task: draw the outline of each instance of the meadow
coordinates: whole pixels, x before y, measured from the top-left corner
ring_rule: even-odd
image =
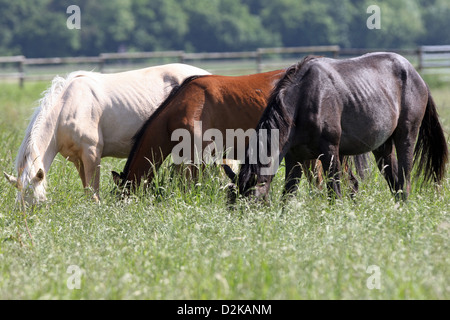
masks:
[[[271,188],[270,205],[258,205],[240,201],[234,210],[227,209],[225,187],[228,181],[218,168],[208,168],[197,184],[187,187],[184,181],[174,173],[170,165],[164,166],[147,193],[140,192],[121,202],[113,193],[114,187],[110,170],[122,171],[126,159],[103,158],[101,172],[101,203],[93,203],[85,194],[74,165],[58,155],[48,174],[48,203],[23,213],[15,200],[16,192],[2,176],[0,180],[0,299],[450,299],[450,166],[445,180],[439,191],[430,185],[421,185],[421,180],[414,180],[410,199],[405,203],[396,203],[386,183],[373,162],[360,186],[360,191],[352,201],[347,193],[333,205],[328,202],[324,191],[312,186],[302,177],[299,190],[295,197],[283,206],[280,199],[285,169],[281,167]],[[16,83],[0,83],[0,170],[12,173],[17,152],[36,103],[49,82],[27,82],[22,90]],[[429,75],[428,80],[447,138],[450,131],[450,84],[438,81]]]

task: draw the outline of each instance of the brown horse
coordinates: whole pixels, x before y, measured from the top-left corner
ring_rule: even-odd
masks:
[[[132,182],[132,187],[138,187],[144,175],[150,182],[154,173],[180,142],[171,138],[176,129],[185,129],[192,136],[202,136],[209,129],[217,129],[223,133],[228,129],[241,129],[245,130],[255,127],[266,106],[269,95],[279,79],[284,75],[284,69],[251,75],[239,76],[196,76],[187,78],[179,87],[174,88],[169,96],[146,122],[137,133],[134,138],[134,144],[122,174],[113,172],[113,178],[117,185],[121,186],[128,182]],[[189,157],[194,163],[194,141],[191,142],[192,151]],[[202,142],[202,148],[206,147],[212,140]],[[191,172],[194,176],[196,170],[195,166],[190,166]],[[197,124],[201,121],[200,133]]]
[[[122,174],[112,172],[115,183],[120,187],[126,186],[134,189],[139,186],[144,176],[149,183],[164,160],[171,154],[173,158],[178,157],[180,149],[180,137],[188,147],[188,151],[184,155],[182,162],[188,165],[190,174],[195,177],[199,166],[192,165],[204,161],[196,162],[196,158],[198,150],[204,153],[208,146],[215,145],[227,146],[226,158],[243,160],[245,156],[245,148],[251,136],[250,130],[254,130],[264,110],[271,91],[279,80],[284,74],[286,70],[278,70],[269,72],[235,77],[215,75],[189,77],[178,87],[174,88],[169,96],[141,128],[134,138],[134,144]],[[223,149],[217,148],[218,158],[224,158]],[[303,164],[310,167],[312,162],[308,161]],[[306,172],[310,181],[313,177]]]

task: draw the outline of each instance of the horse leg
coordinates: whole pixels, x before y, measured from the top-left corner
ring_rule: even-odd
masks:
[[[401,200],[406,201],[409,195],[411,187],[411,173],[413,165],[413,157],[415,142],[417,136],[418,130],[411,132],[412,130],[404,130],[395,132],[394,139],[395,147],[397,151],[398,165],[398,185],[396,197],[397,201],[401,196]],[[401,194],[400,196],[398,192],[401,190]]]
[[[302,167],[298,161],[291,154],[287,154],[285,158],[286,169],[285,176],[285,184],[283,192],[283,199],[288,195],[293,195],[297,191],[298,187],[299,180],[302,174]]]
[[[329,193],[333,191],[336,198],[341,198],[340,175],[341,167],[339,153],[339,144],[323,143],[321,147],[321,153],[323,154],[320,160],[321,160],[323,169],[327,178],[327,188]]]
[[[82,181],[83,188],[86,188],[87,186],[85,174],[84,166],[82,161],[80,160],[76,160],[74,163],[77,170],[79,174],[80,178]]]
[[[354,197],[358,191],[359,187],[359,182],[355,175],[353,173],[351,168],[349,164],[349,157],[347,157],[341,156],[340,161],[341,161],[341,165],[344,169],[344,170],[349,176],[350,185],[351,189],[351,195],[350,193],[351,198],[355,198]]]
[[[377,149],[372,151],[376,159],[377,165],[380,171],[384,176],[390,188],[391,192],[395,193],[399,190],[398,171],[398,167],[397,160],[395,156],[394,144],[392,137]]]
[[[101,158],[100,153],[97,147],[90,146],[84,150],[82,156],[82,160],[84,168],[85,176],[85,180],[87,184],[85,188],[86,194],[90,194],[89,189],[91,189],[93,193],[92,197],[94,201],[98,202],[99,200],[100,171],[100,166]]]
[[[306,160],[308,161],[303,161],[301,165],[304,173],[309,182],[310,186],[311,185],[315,184],[320,190],[323,182],[322,169],[322,165],[320,161],[321,160]]]

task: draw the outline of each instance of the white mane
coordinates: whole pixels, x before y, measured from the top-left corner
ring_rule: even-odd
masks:
[[[21,171],[26,170],[23,173],[31,179],[30,175],[35,174],[26,169],[33,168],[33,162],[40,158],[39,150],[36,146],[36,140],[40,131],[41,126],[46,117],[55,105],[55,103],[60,95],[65,89],[72,79],[79,76],[86,76],[93,73],[92,72],[82,71],[71,72],[66,78],[57,76],[53,79],[50,87],[42,93],[42,97],[39,101],[38,106],[35,110],[26,131],[24,139],[19,149],[15,164],[15,168],[19,176],[23,175]],[[26,177],[22,177],[23,182]]]

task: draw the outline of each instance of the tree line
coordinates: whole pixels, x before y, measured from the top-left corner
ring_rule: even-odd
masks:
[[[327,1],[313,0],[64,0],[0,0],[0,56],[22,54],[28,57],[78,56],[94,56],[103,52],[181,50],[192,52],[212,52],[253,50],[260,47],[300,46],[337,44],[342,47],[365,48],[410,48],[418,45],[437,44],[450,44],[450,0],[331,0]],[[71,16],[66,11],[71,4],[80,7],[80,29],[68,28],[67,21]],[[372,16],[366,9],[373,4],[379,7],[379,29],[368,29],[367,20]]]

